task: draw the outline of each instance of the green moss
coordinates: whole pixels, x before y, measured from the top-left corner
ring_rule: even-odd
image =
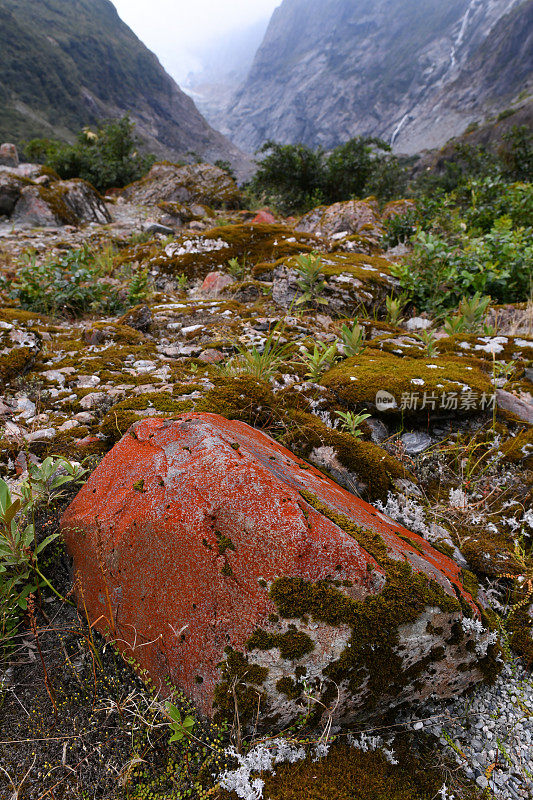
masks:
[[[268,669],[255,664],[251,664],[246,656],[230,647],[226,647],[224,652],[226,657],[223,662],[219,665],[222,673],[222,678],[215,688],[214,693],[214,704],[216,711],[214,717],[216,722],[233,721],[236,711],[235,703],[237,705],[240,720],[244,721],[252,719],[257,712],[258,704],[262,698],[264,702],[264,693],[259,689],[268,676]]]
[[[411,416],[423,416],[443,414],[464,415],[479,413],[481,398],[492,396],[493,390],[489,377],[477,367],[471,366],[462,359],[451,356],[428,357],[424,358],[399,357],[392,354],[369,348],[357,356],[346,360],[326,373],[320,382],[334,393],[344,408],[353,409],[365,408],[376,409],[376,392],[383,389],[395,398],[397,406],[381,413]],[[456,409],[441,410],[444,394],[448,399],[451,393],[456,393],[458,400]],[[418,396],[417,408],[402,408],[402,397],[414,394]],[[465,384],[475,395],[475,402],[469,406],[463,402],[466,396],[464,389]]]
[[[66,187],[54,185],[50,188],[42,186],[37,187],[40,199],[44,201],[56,218],[56,220],[62,224],[77,226],[80,221],[70,206],[66,203],[65,198],[67,191]]]
[[[262,381],[246,376],[235,378],[213,378],[215,388],[208,392],[197,404],[195,410],[199,412],[215,413],[230,419],[237,419],[255,427],[266,427],[272,420],[273,414],[279,417],[281,412],[274,411],[279,404],[269,385]]]
[[[509,643],[512,649],[524,657],[529,668],[533,663],[533,626],[532,619],[529,613],[529,602],[522,606],[515,608],[510,614],[506,623],[509,634]]]
[[[34,365],[38,355],[31,347],[15,347],[9,352],[0,356],[0,381],[5,384],[29,371]]]
[[[449,771],[442,767],[434,767],[424,755],[419,755],[406,736],[403,743],[400,739],[395,742],[394,748],[399,764],[393,765],[387,761],[382,751],[368,752],[351,748],[343,741],[334,742],[327,757],[317,761],[312,750],[306,760],[277,766],[275,773],[262,775],[265,781],[264,796],[274,800],[435,800],[444,782],[450,785]],[[460,795],[461,800],[480,800],[482,793],[476,788],[463,788]],[[220,796],[221,800],[232,800],[237,796],[223,791]]]
[[[393,487],[394,480],[401,477],[415,480],[401,463],[386,451],[373,443],[359,440],[349,434],[329,427],[315,416],[301,411],[289,410],[290,423],[287,427],[287,431],[280,440],[282,444],[308,460],[313,449],[323,446],[332,447],[341,465],[351,472],[357,475],[361,482],[367,486],[368,497],[372,499],[386,499],[388,493]]]
[[[190,401],[178,401],[174,399],[167,393],[157,393],[149,392],[120,402],[111,407],[102,420],[99,430],[110,440],[117,442],[135,422],[142,418],[142,412],[152,407],[160,414],[178,415],[192,410],[193,406]]]
[[[144,334],[126,324],[122,323],[96,322],[91,325],[91,330],[101,331],[118,343],[123,344],[140,345],[147,342]]]
[[[471,572],[467,570],[462,570],[461,574],[461,578],[463,585],[473,598],[477,599],[479,588],[479,584],[477,579],[475,575]]]
[[[218,532],[216,532],[218,551],[220,555],[225,554],[226,550],[230,550],[235,551],[235,547],[233,543],[229,537]]]
[[[292,660],[299,659],[314,649],[314,644],[312,639],[302,631],[298,631],[294,625],[290,625],[288,630],[282,634],[269,632],[259,629],[254,632],[246,644],[247,650],[251,651],[255,649],[264,650],[270,650],[274,648],[279,648],[281,657]]]
[[[282,257],[312,250],[311,237],[296,233],[285,225],[274,225],[230,224],[203,231],[199,239],[220,240],[225,241],[226,247],[205,252],[189,253],[171,256],[161,253],[151,260],[152,264],[159,267],[162,271],[174,274],[182,273],[191,278],[202,278],[209,272],[220,268],[221,264],[232,258],[245,258],[248,265],[253,266],[261,262],[273,262]],[[177,245],[192,238],[192,234],[188,234],[176,240]]]
[[[276,682],[276,687],[277,691],[281,693],[286,695],[289,700],[294,700],[298,699],[301,695],[301,689],[295,681],[291,678],[287,676],[280,679]]]
[[[24,323],[29,323],[33,322],[38,323],[47,323],[51,322],[50,318],[45,315],[32,312],[21,309],[10,307],[2,307],[0,310],[0,320],[11,323],[16,321]]]

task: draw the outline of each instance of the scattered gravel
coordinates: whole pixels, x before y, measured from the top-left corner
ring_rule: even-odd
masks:
[[[489,788],[494,797],[509,800],[525,800],[533,797],[533,675],[518,663],[507,663],[493,686],[482,685],[469,696],[446,702],[433,702],[426,704],[418,720],[411,718],[411,727],[415,730],[423,730],[438,737],[441,744],[453,751],[458,764],[462,766],[467,777],[475,781],[482,788]],[[433,720],[425,721],[438,716],[438,725]]]

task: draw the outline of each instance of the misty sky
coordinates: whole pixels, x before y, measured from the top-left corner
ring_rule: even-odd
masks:
[[[269,16],[282,0],[112,0],[121,17],[137,35],[159,58],[167,70],[179,83],[183,83],[188,72],[200,67],[198,55],[209,40],[222,37],[224,33],[248,26]]]

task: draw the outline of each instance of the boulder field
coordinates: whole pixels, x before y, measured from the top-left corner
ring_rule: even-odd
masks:
[[[344,489],[260,431],[211,413],[188,413],[172,420],[154,417],[137,422],[109,452],[65,512],[61,526],[73,564],[79,601],[91,624],[116,643],[164,692],[169,682],[183,689],[201,710],[216,719],[231,719],[238,709],[240,723],[254,725],[260,710],[260,728],[291,725],[313,697],[313,718],[348,724],[361,715],[429,697],[452,697],[494,669],[494,636],[482,624],[483,611],[464,587],[460,567],[421,538]]]

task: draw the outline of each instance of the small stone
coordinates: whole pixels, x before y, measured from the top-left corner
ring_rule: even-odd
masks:
[[[431,437],[427,434],[419,432],[407,433],[401,437],[401,441],[404,446],[406,454],[415,455],[423,452],[430,447],[433,441]]]
[[[152,223],[145,228],[144,232],[151,234],[173,235],[175,233],[174,229],[159,223]]]
[[[218,350],[211,348],[202,351],[198,357],[200,361],[205,363],[212,364],[219,363],[224,360],[225,356]]]
[[[144,374],[155,371],[157,369],[157,365],[153,361],[147,360],[141,360],[134,362],[133,367],[138,374]]]
[[[42,441],[47,441],[55,438],[56,434],[56,428],[47,428],[24,434],[24,438],[26,442],[30,443]]]
[[[234,283],[234,279],[230,275],[220,272],[212,272],[207,275],[202,285],[201,289],[202,293],[211,296],[217,296],[223,292],[223,290]]]
[[[88,375],[79,375],[76,386],[79,388],[92,388],[98,386],[100,383],[100,378],[95,375],[90,376]]]
[[[61,432],[64,432],[80,426],[80,423],[76,420],[68,420],[60,426],[58,430]]]
[[[432,321],[426,318],[422,317],[414,317],[406,321],[405,327],[410,331],[423,330],[430,328],[432,325]]]
[[[101,392],[97,393],[91,393],[84,396],[80,401],[80,406],[86,411],[97,408],[102,405],[106,398],[105,394]]]

